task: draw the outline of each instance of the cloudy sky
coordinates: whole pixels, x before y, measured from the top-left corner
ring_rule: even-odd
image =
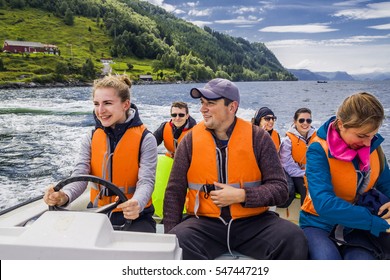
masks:
[[[177,0],[144,0],[161,7],[177,16],[202,27],[206,25],[216,31],[226,33],[235,37],[242,37],[252,42],[263,42],[277,57],[284,67],[294,69],[308,69],[312,71],[346,71],[350,74],[359,74],[375,72],[390,72],[390,2],[353,0],[347,1],[336,1],[304,0],[300,1],[276,0],[243,0],[202,0],[189,2]]]

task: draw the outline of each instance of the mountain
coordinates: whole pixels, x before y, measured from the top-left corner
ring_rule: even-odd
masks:
[[[367,81],[389,81],[390,79],[390,73],[386,73],[374,72],[373,73],[365,74],[356,74],[352,75],[354,79],[358,80]]]
[[[292,73],[294,76],[298,78],[298,80],[306,81],[311,80],[329,80],[328,78],[312,72],[306,69],[288,69],[288,71]]]
[[[353,77],[346,72],[339,71],[335,72],[311,72],[310,70],[304,69],[287,69],[299,80],[307,80],[328,81],[351,81],[355,80]]]
[[[390,81],[390,73],[385,73],[377,72],[365,74],[351,74],[351,75],[346,72],[341,71],[333,72],[313,72],[309,70],[305,69],[288,69],[288,71],[292,73],[298,80],[307,81],[315,80],[320,81],[351,81],[355,80],[360,81]]]
[[[327,78],[329,79],[327,80],[340,81],[353,81],[354,79],[353,77],[346,72],[340,71],[336,71],[338,72],[314,72],[318,75],[323,76]]]
[[[80,0],[76,1],[56,0],[36,0],[30,1],[0,0],[0,41],[9,40],[39,42],[58,45],[61,56],[40,56],[34,53],[22,55],[0,53],[0,83],[15,82],[32,82],[37,83],[66,82],[73,79],[91,81],[103,70],[102,58],[109,58],[113,60],[113,73],[128,73],[133,80],[137,80],[140,74],[152,74],[153,78],[165,81],[206,81],[215,77],[227,78],[236,81],[277,80],[295,80],[295,77],[284,68],[273,53],[262,43],[252,43],[242,38],[238,38],[217,32],[207,27],[202,28],[178,18],[162,9],[147,2],[136,0]]]

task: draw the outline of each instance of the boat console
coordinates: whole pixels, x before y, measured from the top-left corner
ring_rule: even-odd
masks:
[[[0,259],[43,259],[47,260],[70,259],[74,260],[81,259],[122,259],[126,260],[135,259],[139,260],[150,259],[182,259],[182,252],[175,235],[137,232],[115,231],[106,215],[97,213],[70,211],[46,211],[30,225],[24,226],[4,226],[0,226]]]

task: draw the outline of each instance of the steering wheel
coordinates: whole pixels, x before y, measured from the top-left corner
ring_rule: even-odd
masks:
[[[118,201],[109,205],[108,207],[103,207],[104,209],[96,212],[101,213],[107,213],[116,208],[119,204],[128,200],[124,193],[116,186],[112,183],[106,180],[96,176],[90,175],[82,175],[78,176],[70,177],[61,181],[54,187],[54,191],[59,191],[65,186],[69,184],[74,182],[78,182],[82,181],[91,182],[105,186],[117,196],[119,197]],[[126,230],[131,224],[132,220],[126,220],[126,223],[119,228]],[[66,210],[65,208],[58,206],[49,206],[49,210]]]

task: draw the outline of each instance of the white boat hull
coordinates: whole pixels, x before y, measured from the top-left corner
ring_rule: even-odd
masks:
[[[0,216],[0,259],[5,260],[27,259],[32,260],[40,259],[53,260],[77,260],[108,259],[112,260],[119,259],[127,260],[168,259],[182,259],[182,250],[175,235],[159,233],[151,233],[120,231],[114,231],[106,214],[85,211],[89,198],[88,191],[71,204],[68,211],[48,211],[48,207],[41,199],[22,206]]]
[[[36,221],[29,226],[21,227],[0,227],[0,259],[44,259],[48,260],[71,259],[122,259],[126,260],[135,259],[139,260],[150,259],[181,259],[182,253],[175,235],[150,233],[118,231],[114,231],[110,222],[107,216],[103,214],[68,211],[47,211]]]

